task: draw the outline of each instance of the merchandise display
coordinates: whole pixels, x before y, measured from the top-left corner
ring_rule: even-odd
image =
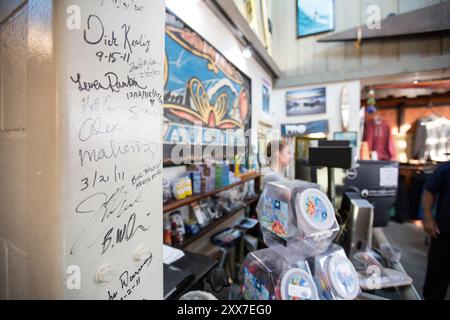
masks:
[[[174,212],[170,214],[170,219],[172,231],[172,243],[175,244],[179,244],[183,242],[186,232],[184,224],[183,219],[179,211]]]
[[[166,203],[172,200],[172,192],[169,181],[167,179],[163,179],[163,203]]]
[[[311,259],[313,267],[312,266],[314,276],[319,292],[320,298],[324,300],[352,300],[356,298],[360,292],[360,288],[359,284],[358,275],[354,267],[342,248],[333,244],[324,254],[316,256]]]
[[[426,160],[430,159],[434,161],[446,161],[447,157],[446,154],[450,152],[450,120],[444,117],[433,115],[434,116],[420,118],[414,123],[408,133],[410,141],[409,156],[410,159]]]
[[[187,167],[187,172],[177,179],[170,181],[163,179],[164,203],[170,202],[172,200],[181,200],[193,195],[199,195],[229,186],[234,183],[238,182],[240,178],[236,176],[234,171],[229,168],[232,167],[228,164],[204,164],[200,165],[194,165]],[[252,196],[255,196],[254,187],[245,192]],[[248,183],[252,184],[254,182],[250,181]]]
[[[164,229],[163,234],[163,243],[167,245],[171,245],[172,243],[172,227],[171,222],[168,215],[164,215],[164,220],[163,225]]]
[[[360,294],[358,275],[341,247],[331,244],[339,230],[333,206],[326,196],[317,185],[300,181],[288,181],[267,183],[257,207],[258,215],[265,243],[269,248],[249,254],[246,259],[242,268],[240,276],[242,295],[246,300],[353,300]]]
[[[178,180],[173,184],[173,193],[174,195],[177,200],[181,200],[187,197],[192,195],[192,182],[190,178],[186,176]]]
[[[247,300],[318,300],[318,292],[310,270],[308,264],[305,259],[298,256],[294,249],[292,249],[292,255],[282,255],[274,248],[269,248],[248,254],[240,273],[240,280],[243,298]],[[291,258],[297,256],[297,258]]]
[[[339,227],[335,217],[334,209],[326,196],[317,185],[301,181],[287,181],[285,182],[275,182],[267,184],[262,194],[257,207],[257,211],[265,243],[270,247],[281,245],[286,246],[291,242],[301,246],[301,251],[307,256],[323,252],[331,243],[339,231]]]

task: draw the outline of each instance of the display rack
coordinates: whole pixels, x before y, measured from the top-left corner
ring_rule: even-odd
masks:
[[[243,184],[250,181],[255,180],[255,191],[258,192],[259,188],[259,183],[261,175],[256,172],[250,172],[240,176],[240,181],[234,183],[210,192],[207,192],[200,195],[191,196],[181,200],[177,200],[171,201],[163,205],[163,212],[167,213],[187,205],[197,202],[215,195],[222,192],[233,188]]]
[[[199,239],[218,226],[232,218],[236,216],[239,212],[257,202],[259,198],[259,195],[249,200],[244,201],[243,205],[227,214],[223,215],[221,218],[214,220],[206,226],[202,227],[200,231],[196,234],[192,236],[186,237],[182,243],[180,244],[173,245],[175,248],[182,249],[186,248],[189,245]]]

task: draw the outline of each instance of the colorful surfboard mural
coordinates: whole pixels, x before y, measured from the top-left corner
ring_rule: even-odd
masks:
[[[171,12],[166,11],[166,43],[164,117],[164,161],[167,166],[171,164],[171,154],[174,147],[178,145],[201,146],[215,145],[224,147],[232,145],[236,147],[246,149],[248,145],[244,133],[251,125],[251,80],[239,70],[211,45]],[[198,161],[203,159],[194,159]]]

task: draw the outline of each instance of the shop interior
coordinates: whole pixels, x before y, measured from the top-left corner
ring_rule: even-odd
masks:
[[[292,161],[283,171],[288,180],[314,184],[328,196],[336,213],[339,231],[325,255],[334,256],[341,254],[351,260],[360,277],[360,292],[351,298],[368,299],[423,299],[422,290],[426,266],[427,236],[421,226],[423,212],[421,200],[425,182],[440,163],[448,161],[449,143],[450,82],[448,69],[384,75],[382,70],[377,76],[330,83],[326,80],[305,86],[295,86],[296,77],[290,77],[288,85],[264,72],[252,77],[252,125],[257,127],[257,141],[251,141],[256,160],[238,168],[230,162],[178,167],[165,166],[164,173],[167,189],[164,208],[164,239],[166,245],[219,262],[205,278],[199,288],[219,299],[240,299],[259,300],[282,299],[302,299],[279,291],[281,278],[295,277],[295,270],[307,270],[313,280],[321,270],[311,271],[311,264],[318,270],[324,263],[324,256],[316,255],[306,268],[294,268],[289,257],[305,249],[300,245],[280,248],[280,243],[272,243],[264,233],[262,218],[264,201],[276,196],[264,184],[264,169],[268,167],[266,152],[268,143],[280,138],[287,142],[292,154]],[[324,55],[332,56],[340,50],[351,51],[359,56],[360,64],[372,58],[380,64],[385,60],[397,57],[381,55],[387,45],[375,40],[367,42],[334,43],[333,47],[314,43],[325,36],[314,36],[310,39],[299,38],[298,52],[292,53],[293,46],[281,53],[271,47],[285,44],[292,39],[280,42],[275,29],[260,40],[272,59],[283,57],[288,60],[290,55],[298,55],[298,60],[312,58],[313,54]],[[381,288],[370,290],[370,276],[361,271],[373,264],[382,268]],[[332,280],[324,280],[329,291],[320,288],[320,299],[343,299],[333,289]],[[234,1],[242,16],[232,19],[243,23],[242,18],[248,21],[250,1]],[[276,11],[285,6],[271,2],[273,18],[268,18],[261,7],[262,20],[268,19],[275,24],[281,13]],[[261,17],[256,9],[255,18],[249,24],[258,39]],[[320,73],[312,67],[300,65],[292,73]],[[172,191],[181,189],[187,177],[188,195],[178,196]],[[173,264],[189,270],[189,257]],[[215,178],[215,188],[208,189],[208,177]],[[183,290],[168,297],[176,299],[187,292]],[[284,258],[287,265],[281,267],[274,262]],[[322,52],[307,52],[307,44]],[[260,60],[259,51],[247,60]],[[318,66],[326,75],[332,69]],[[289,61],[281,61],[280,65],[287,69]],[[296,99],[308,110],[302,112]],[[223,4],[227,13],[232,5]],[[337,11],[344,4],[336,2]],[[320,105],[323,98],[323,110],[313,104]],[[279,250],[285,252],[285,256],[275,253]],[[362,256],[357,252],[368,252],[367,256]],[[262,0],[256,7],[266,5]]]
[[[423,227],[427,216],[424,200],[432,178],[450,159],[450,1],[276,0],[136,0],[127,12],[129,1],[105,1],[105,8],[90,4],[92,12],[88,19],[82,15],[81,28],[65,29],[54,40],[58,59],[50,56],[48,29],[34,30],[31,24],[36,17],[28,0],[0,4],[0,89],[0,176],[7,187],[0,191],[0,203],[9,203],[0,210],[0,299],[48,298],[99,299],[236,300],[422,300],[428,298],[450,299],[450,290],[443,293],[431,284],[428,251],[436,241]],[[53,273],[78,264],[95,275],[81,279],[84,290],[60,289],[68,273],[52,278],[38,276],[29,265],[45,271],[40,253]],[[105,54],[121,36],[120,25],[114,29],[115,10],[122,10],[136,39],[131,57]],[[99,77],[112,70],[120,77],[123,66],[129,79],[108,88],[87,80],[85,74]],[[42,107],[56,97],[62,102],[51,109],[29,111],[32,103]],[[39,73],[52,84],[48,90],[35,87]],[[127,278],[134,291],[125,291],[123,275],[133,270],[138,278]],[[105,34],[112,37],[95,43],[95,28],[101,25]],[[35,55],[23,55],[16,49],[30,46],[40,51]],[[30,88],[25,95],[15,90],[22,80]],[[434,214],[449,193],[443,189]],[[86,10],[81,0],[63,0]],[[99,73],[89,73],[92,60],[98,65]],[[68,151],[62,161],[46,161]],[[35,156],[45,143],[48,154]],[[114,113],[125,104],[129,114]],[[133,25],[146,28],[141,38]],[[65,12],[66,7],[55,5],[54,12]],[[68,72],[65,86],[56,84]],[[449,245],[442,259],[450,260]],[[105,176],[112,159],[118,161]],[[450,226],[449,216],[439,221]],[[71,65],[74,58],[87,62]],[[138,16],[148,12],[153,19]],[[33,254],[29,242],[37,244]],[[114,227],[113,217],[122,228]],[[104,51],[91,51],[97,45]],[[151,101],[152,108],[143,108]]]

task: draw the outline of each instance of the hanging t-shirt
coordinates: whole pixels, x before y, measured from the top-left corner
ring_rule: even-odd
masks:
[[[450,143],[450,122],[447,118],[426,117],[417,120],[414,136],[414,143],[412,156],[414,159],[425,160],[430,159],[434,161],[446,161],[447,159],[446,155],[449,151]]]
[[[369,120],[365,122],[364,136],[363,141],[367,141],[370,151],[376,151],[378,155],[379,160],[389,161],[396,160],[396,151],[394,141],[391,132],[391,127],[384,121]]]

